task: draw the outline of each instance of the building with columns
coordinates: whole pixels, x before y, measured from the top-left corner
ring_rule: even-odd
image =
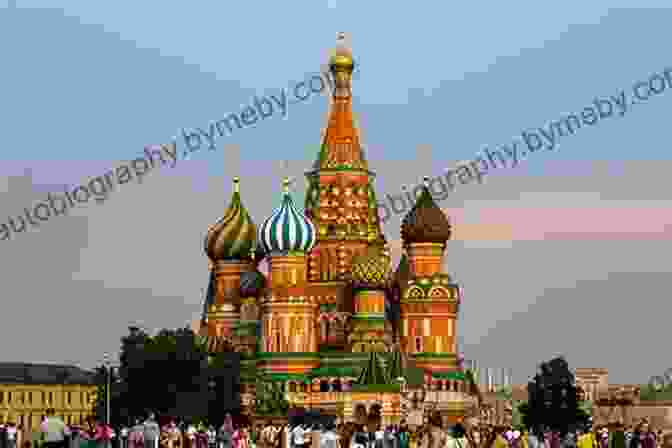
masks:
[[[12,363],[0,363],[0,417],[3,422],[13,422],[36,431],[48,408],[53,408],[58,416],[62,418],[66,424],[84,424],[87,417],[93,414],[93,410],[97,389],[94,373],[72,366],[44,364]]]
[[[293,405],[321,409],[350,421],[363,409],[387,422],[398,421],[416,393],[434,396],[435,405],[449,421],[462,419],[466,380],[456,352],[457,321],[461,296],[457,283],[443,269],[443,261],[451,234],[451,224],[431,196],[427,178],[401,227],[404,254],[396,270],[392,266],[387,241],[382,232],[374,181],[353,116],[351,83],[355,60],[339,35],[339,44],[328,62],[333,89],[327,125],[315,163],[306,174],[307,191],[303,211],[293,202],[291,181],[282,180],[283,191],[276,210],[257,227],[242,202],[240,177],[234,179],[231,203],[221,219],[208,229],[204,248],[210,262],[210,280],[200,330],[213,352],[231,347],[243,357],[242,392],[246,412],[254,414],[252,407],[259,382],[279,384]],[[268,264],[268,273],[262,273],[259,266],[264,259]]]

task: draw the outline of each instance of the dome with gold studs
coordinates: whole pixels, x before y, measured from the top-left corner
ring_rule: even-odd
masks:
[[[256,243],[256,227],[246,209],[242,204],[239,189],[239,178],[233,178],[234,191],[231,202],[223,217],[210,227],[205,238],[205,250],[209,258],[213,261],[250,259],[250,253],[254,250]]]
[[[429,187],[429,178],[425,176],[423,187],[420,194],[411,210],[403,219],[401,229],[401,236],[404,244],[417,243],[439,243],[444,244],[451,238],[451,226],[445,214],[438,206],[433,199]]]
[[[351,280],[355,288],[370,289],[384,289],[389,285],[392,272],[391,264],[391,260],[387,249],[378,247],[371,247],[364,254],[354,258],[351,270]]]

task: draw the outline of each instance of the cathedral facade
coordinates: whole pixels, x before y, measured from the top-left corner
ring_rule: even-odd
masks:
[[[254,415],[254,402],[262,383],[277,385],[292,406],[318,408],[352,421],[363,412],[377,411],[384,423],[397,422],[413,410],[414,397],[422,396],[450,420],[459,420],[464,412],[465,377],[456,352],[456,325],[460,300],[460,287],[443,270],[443,258],[451,232],[449,221],[433,199],[425,178],[425,185],[401,226],[403,256],[395,270],[382,229],[374,185],[374,173],[370,171],[353,117],[351,83],[355,62],[349,49],[342,44],[335,49],[328,63],[334,86],[327,125],[315,163],[306,176],[308,186],[303,211],[293,202],[289,179],[284,180],[278,209],[257,226],[243,205],[239,178],[234,178],[232,200],[223,217],[208,229],[204,249],[210,261],[210,279],[200,330],[213,352],[231,346],[244,358],[242,380],[244,411]],[[269,273],[262,273],[258,265],[266,259]]]

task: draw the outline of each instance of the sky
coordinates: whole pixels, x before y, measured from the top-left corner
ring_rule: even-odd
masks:
[[[282,176],[295,176],[294,202],[303,204],[304,174],[316,157],[328,110],[328,90],[288,106],[288,110],[217,140],[215,151],[201,150],[184,157],[183,134],[239,111],[255,96],[275,95],[322,70],[339,32],[346,32],[359,67],[353,84],[354,106],[379,198],[480,154],[520,138],[521,131],[549,127],[549,123],[623,91],[630,96],[634,85],[672,67],[666,35],[672,16],[668,1],[462,2],[367,3],[341,0],[278,2],[95,2],[73,0],[15,0],[0,0],[0,54],[5,55],[0,76],[0,130],[3,142],[0,169],[1,225],[53,192],[63,192],[143,155],[145,145],[175,143],[179,156],[175,166],[155,167],[140,180],[120,185],[105,201],[87,203],[0,243],[3,311],[0,315],[0,361],[72,363],[91,368],[102,361],[104,352],[116,354],[129,324],[140,324],[151,331],[185,325],[199,318],[209,268],[202,241],[208,227],[221,216],[232,194],[231,177],[241,176],[241,195],[257,225],[279,205]],[[668,348],[664,329],[672,309],[665,296],[671,285],[672,222],[668,119],[672,102],[672,86],[661,93],[561,139],[554,150],[531,153],[515,166],[490,170],[482,184],[461,185],[440,203],[453,223],[454,237],[447,247],[445,268],[463,286],[464,296],[458,328],[466,358],[478,360],[480,367],[512,367],[514,383],[525,381],[542,361],[563,354],[571,366],[608,368],[610,383],[643,383],[672,366],[662,355]],[[400,215],[387,220],[384,229],[398,258]]]

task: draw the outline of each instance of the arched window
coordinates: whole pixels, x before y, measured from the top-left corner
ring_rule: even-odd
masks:
[[[292,393],[297,391],[296,383],[294,382],[290,382],[289,385],[289,392]]]
[[[329,392],[329,385],[328,381],[324,380],[323,379],[320,383],[320,392]]]
[[[321,339],[323,343],[328,343],[329,324],[327,319],[323,317],[320,321]]]
[[[342,388],[341,387],[341,383],[340,379],[335,379],[332,384],[333,388],[333,390],[337,392],[341,392]]]
[[[415,344],[416,342],[416,352],[420,352],[422,351],[421,338],[422,337],[416,337]]]

